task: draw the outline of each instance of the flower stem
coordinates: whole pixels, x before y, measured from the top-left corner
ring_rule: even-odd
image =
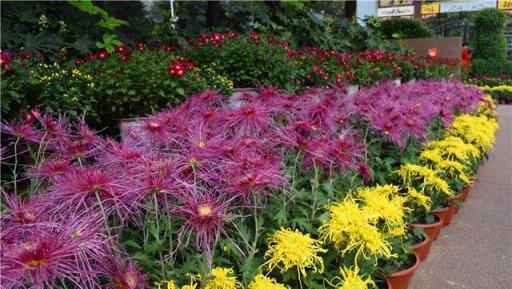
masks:
[[[155,210],[156,228],[156,232],[155,236],[157,243],[159,246],[160,248],[160,240],[159,236],[160,232],[159,222],[158,203],[158,202],[156,194],[153,194],[154,206]],[[162,278],[165,278],[166,275],[164,263],[162,252],[160,249],[159,251],[160,265],[162,273]]]
[[[110,230],[109,223],[108,225],[108,220],[105,209],[104,209],[101,198],[100,198],[98,190],[96,190],[95,193],[95,195],[101,209],[102,214],[105,226],[106,227],[107,233],[110,239],[112,236]]]

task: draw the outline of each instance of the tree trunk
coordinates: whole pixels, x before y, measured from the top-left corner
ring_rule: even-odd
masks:
[[[356,1],[345,0],[345,16],[346,18],[351,20],[352,19],[355,17],[356,9],[356,5],[357,7]]]
[[[212,28],[213,28],[219,25],[222,19],[222,12],[221,2],[219,1],[208,1],[207,12],[207,27]]]

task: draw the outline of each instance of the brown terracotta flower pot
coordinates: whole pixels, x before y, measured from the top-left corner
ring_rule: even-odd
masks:
[[[420,261],[419,257],[415,254],[414,253],[415,262],[413,266],[404,270],[393,273],[392,275],[387,277],[388,281],[391,285],[393,289],[407,289],[410,281],[416,271],[419,267],[420,263]]]
[[[461,201],[464,202],[465,202],[468,196],[470,188],[472,188],[468,185],[467,185],[462,189],[461,196]]]
[[[388,279],[388,278],[384,273],[380,273],[383,279],[382,281],[378,281],[377,284],[376,288],[385,289],[393,289],[392,285]]]
[[[416,228],[423,228],[423,229],[429,238],[434,241],[437,240],[440,234],[442,226],[443,226],[443,220],[441,220],[438,216],[438,220],[434,223],[430,224],[425,224],[417,223],[409,224],[409,227],[413,229]]]
[[[432,210],[432,214],[443,220],[443,227],[449,225],[453,216],[453,210],[451,207],[451,206],[444,207],[446,208],[436,210]]]
[[[426,260],[428,256],[433,243],[431,239],[427,237],[422,242],[415,244],[414,243],[411,247],[412,251],[419,257],[421,261],[425,261]]]
[[[453,214],[457,214],[459,212],[461,203],[463,202],[462,198],[464,197],[463,194],[462,190],[460,194],[457,195],[450,199],[449,203],[453,210]]]

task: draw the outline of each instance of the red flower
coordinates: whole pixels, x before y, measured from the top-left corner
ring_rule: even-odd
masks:
[[[17,56],[21,59],[26,60],[31,58],[32,56],[32,54],[28,52],[24,52],[22,53],[21,53]]]
[[[102,59],[106,59],[109,55],[110,54],[106,51],[101,51],[97,53],[97,58]]]
[[[36,56],[39,60],[43,60],[45,57],[44,53],[39,51],[37,53],[36,51]]]
[[[173,46],[168,44],[162,44],[160,48],[167,52],[173,52],[175,50]]]
[[[128,50],[127,49],[125,46],[121,45],[117,46],[116,45],[115,51],[119,53],[124,53]]]
[[[118,60],[121,61],[129,61],[131,59],[131,55],[128,53],[123,53],[122,55],[118,57]]]
[[[82,59],[79,58],[75,60],[75,65],[78,66],[86,62]]]
[[[141,51],[145,50],[146,47],[144,43],[140,42],[139,42],[135,44],[135,49]]]

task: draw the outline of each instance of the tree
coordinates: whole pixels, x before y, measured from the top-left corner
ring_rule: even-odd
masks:
[[[208,28],[212,28],[216,27],[221,23],[223,16],[223,12],[222,8],[221,3],[220,1],[208,1],[207,10],[207,23],[206,23]]]

